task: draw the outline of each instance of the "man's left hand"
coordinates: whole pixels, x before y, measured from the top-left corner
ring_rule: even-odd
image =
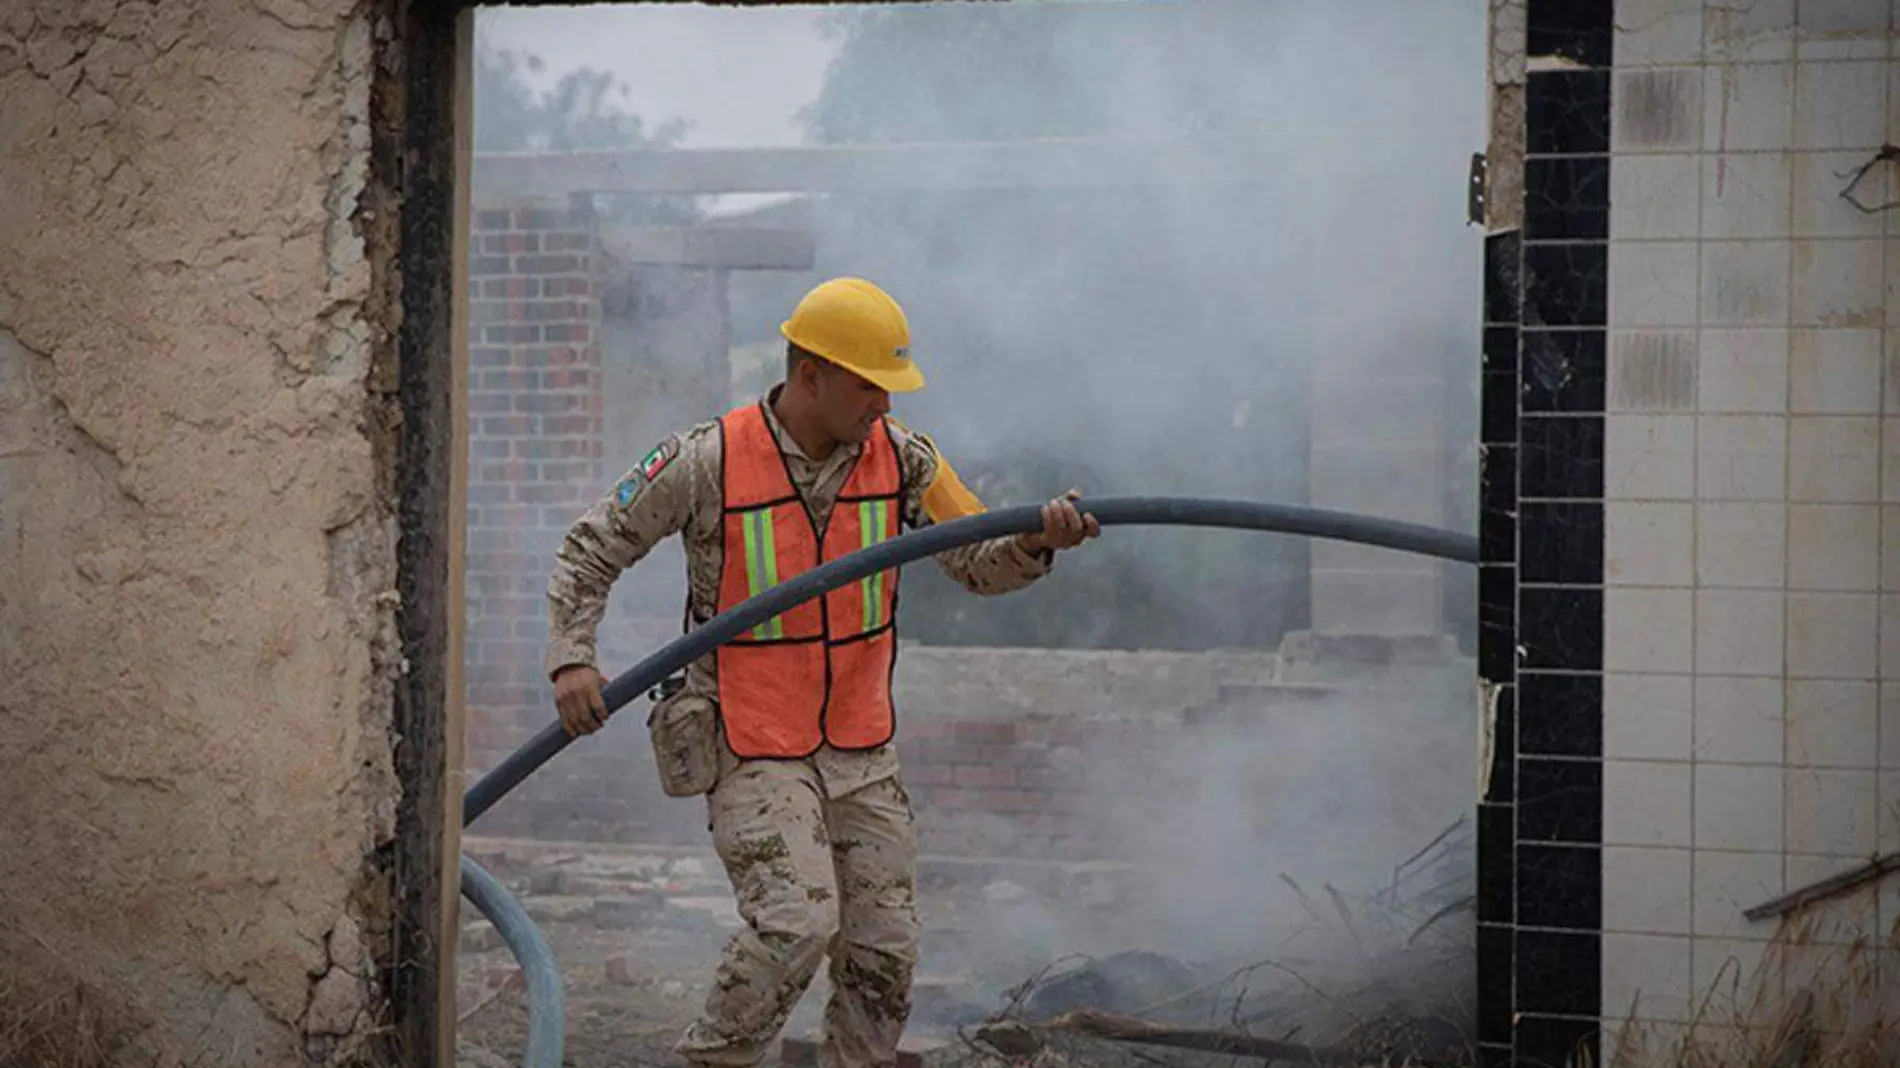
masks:
[[[1094,516],[1083,513],[1074,503],[1081,497],[1078,490],[1072,490],[1042,507],[1042,531],[1021,536],[1021,545],[1031,553],[1074,548],[1084,541],[1100,536],[1100,525]]]

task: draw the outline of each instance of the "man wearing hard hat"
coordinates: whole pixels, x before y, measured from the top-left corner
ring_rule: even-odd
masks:
[[[890,1066],[906,1022],[919,939],[915,905],[917,848],[910,805],[891,745],[898,571],[891,570],[833,590],[754,628],[690,666],[679,689],[656,704],[648,724],[663,786],[671,796],[707,795],[713,843],[730,877],[745,926],[728,944],[704,1009],[677,1047],[693,1065],[748,1066],[758,1064],[827,956],[832,988],[819,1055],[822,1068]],[[571,734],[592,733],[606,720],[593,642],[613,581],[666,537],[680,533],[687,553],[689,629],[817,565],[915,528],[983,511],[930,441],[890,418],[890,395],[920,389],[925,378],[911,359],[908,321],[896,300],[868,281],[843,277],[807,293],[781,329],[789,344],[785,380],[762,398],[661,442],[582,516],[565,537],[550,585],[551,631],[547,662],[562,722]],[[1100,534],[1069,495],[1044,506],[1042,531],[948,550],[936,558],[946,572],[975,594],[994,595],[1024,588],[1049,571],[1054,553]]]

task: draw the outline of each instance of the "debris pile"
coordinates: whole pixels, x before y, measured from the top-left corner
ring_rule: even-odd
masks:
[[[1002,1009],[976,1025],[958,1028],[959,1041],[924,1055],[935,1068],[1004,1062],[1050,1068],[1061,1065],[1192,1068],[1242,1058],[1261,1062],[1352,1066],[1461,1066],[1475,1064],[1475,963],[1471,885],[1475,843],[1467,822],[1462,819],[1395,868],[1390,883],[1358,899],[1328,885],[1311,894],[1290,876],[1280,876],[1280,889],[1294,895],[1306,920],[1283,935],[1271,959],[1194,965],[1148,951],[1126,951],[1064,967],[1052,966],[1011,990]]]

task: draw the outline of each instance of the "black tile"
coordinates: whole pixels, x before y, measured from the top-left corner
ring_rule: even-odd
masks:
[[[1516,624],[1520,670],[1599,671],[1602,666],[1603,638],[1603,594],[1600,588],[1520,585]]]
[[[1521,843],[1515,849],[1516,923],[1523,927],[1559,928],[1592,932],[1600,931],[1602,923],[1602,868],[1600,848],[1594,846]]]
[[[1598,70],[1531,71],[1527,76],[1526,144],[1529,154],[1598,155],[1609,152],[1610,71]]]
[[[1607,359],[1605,330],[1527,330],[1522,333],[1520,376],[1522,399],[1521,410],[1525,412],[1601,413],[1606,410]]]
[[[1532,57],[1563,57],[1587,67],[1607,67],[1611,65],[1613,48],[1613,0],[1529,0],[1526,6],[1527,32],[1527,54]]]
[[[1565,327],[1605,326],[1607,322],[1607,241],[1569,244],[1525,244],[1522,316],[1527,326],[1543,325]]]
[[[1508,924],[1515,922],[1515,814],[1512,806],[1505,804],[1481,803],[1478,807],[1476,835],[1477,867],[1477,921],[1481,924],[1495,923]]]
[[[1554,674],[1528,671],[1519,673],[1517,680],[1517,715],[1519,751],[1527,756],[1602,757],[1603,692],[1602,676],[1597,674]]]
[[[1600,935],[1593,933],[1528,930],[1519,925],[1514,944],[1515,990],[1515,1012],[1586,1016],[1600,1015],[1601,960]]]
[[[1518,593],[1515,569],[1508,565],[1481,565],[1479,571],[1479,665],[1481,677],[1495,683],[1509,683],[1514,673],[1518,635],[1515,623]]]
[[[1480,800],[1507,805],[1514,799],[1516,770],[1517,743],[1515,686],[1500,684],[1496,699],[1491,766],[1487,781],[1487,791]]]
[[[1602,775],[1600,762],[1585,760],[1557,760],[1520,756],[1518,763],[1516,812],[1519,848],[1526,842],[1600,844],[1602,821]],[[1519,888],[1520,902],[1524,892]]]
[[[1486,324],[1512,325],[1520,322],[1522,264],[1521,259],[1521,239],[1517,231],[1494,234],[1486,239],[1483,295]]]
[[[1522,498],[1602,499],[1604,491],[1605,420],[1600,416],[1525,416],[1520,419],[1519,493]]]
[[[1517,551],[1516,526],[1518,467],[1518,450],[1514,447],[1486,445],[1482,453],[1480,480],[1480,540],[1481,560],[1486,563],[1514,563]]]
[[[1477,1068],[1516,1068],[1517,1064],[1513,1046],[1507,1043],[1480,1043],[1477,1048]]]
[[[1509,1043],[1512,1039],[1513,991],[1515,972],[1513,947],[1514,930],[1507,926],[1479,923],[1476,937],[1477,967],[1477,1027],[1479,1042]]]
[[[1525,500],[1519,504],[1519,573],[1523,583],[1601,585],[1603,580],[1604,513],[1601,501],[1549,501]]]
[[[1487,445],[1516,446],[1520,406],[1519,379],[1516,370],[1485,371],[1481,380],[1481,408],[1479,434],[1480,442]]]
[[[1541,1015],[1527,1014],[1517,1019],[1514,1040],[1515,1064],[1527,1068],[1569,1068],[1600,1063],[1600,1022],[1593,1019],[1584,1020],[1553,1018]]]
[[[1580,156],[1530,159],[1525,164],[1525,211],[1524,236],[1526,240],[1607,240],[1609,233],[1609,156]]]
[[[1518,368],[1518,328],[1513,325],[1491,325],[1484,327],[1482,334],[1482,369],[1487,373],[1509,373],[1515,375]]]

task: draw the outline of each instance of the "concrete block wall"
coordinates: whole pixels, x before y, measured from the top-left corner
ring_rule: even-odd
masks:
[[[1746,919],[1744,910],[1900,845],[1900,325],[1900,212],[1861,211],[1841,195],[1848,174],[1900,139],[1900,11],[1885,0],[1746,4],[1667,0],[1591,5],[1537,1],[1496,5],[1493,24],[1526,61],[1521,216],[1493,233],[1486,305],[1481,669],[1497,694],[1494,759],[1480,822],[1480,1013],[1489,1064],[1590,1052],[1606,1064],[1671,1064],[1686,1044],[1735,1064],[1805,989],[1817,999],[1816,1030],[1836,1040],[1881,1017],[1900,1028],[1900,882],[1890,876],[1782,921]],[[1858,189],[1870,206],[1900,195],[1900,168],[1878,163]]]
[[[464,659],[469,707],[465,748],[470,769],[489,768],[552,715],[542,657],[546,647],[546,585],[563,533],[603,485],[601,376],[595,272],[596,243],[594,221],[587,212],[538,208],[479,208],[470,216],[469,491],[466,571],[468,618]]]

